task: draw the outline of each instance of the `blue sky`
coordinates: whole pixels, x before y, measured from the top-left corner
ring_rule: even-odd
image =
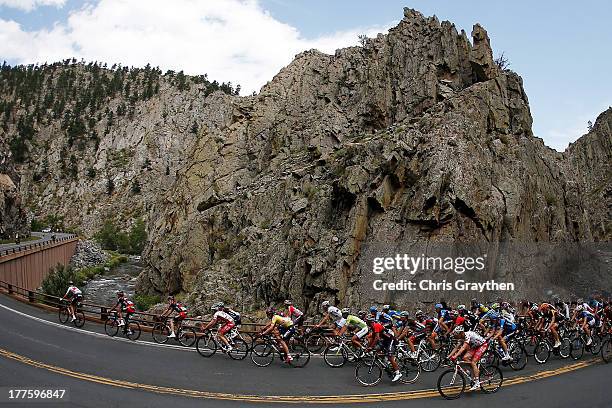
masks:
[[[612,104],[612,81],[609,77],[612,65],[612,32],[609,28],[612,2],[597,0],[579,3],[574,1],[463,1],[438,0],[406,1],[388,0],[380,1],[266,0],[241,2],[237,0],[210,0],[141,1],[99,0],[87,2],[74,0],[0,0],[0,58],[15,63],[52,60],[73,55],[84,58],[142,66],[148,61],[163,68],[182,69],[189,73],[207,72],[213,78],[241,83],[246,90],[257,89],[268,80],[300,50],[315,47],[331,53],[335,47],[355,45],[357,33],[374,34],[396,24],[402,17],[402,8],[407,6],[452,22],[469,33],[473,24],[478,21],[488,30],[496,56],[503,51],[510,61],[512,69],[523,77],[534,120],[534,132],[550,146],[560,150],[586,132],[586,123]],[[188,20],[197,14],[207,16],[208,26],[198,22],[190,25]],[[146,42],[153,37],[158,46]],[[202,51],[193,56],[194,47]]]

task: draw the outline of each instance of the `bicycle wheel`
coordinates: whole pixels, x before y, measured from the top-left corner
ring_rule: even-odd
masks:
[[[542,364],[546,363],[550,356],[550,347],[546,341],[540,341],[534,350],[534,359],[535,359],[537,363]]]
[[[128,330],[126,333],[126,337],[131,340],[134,341],[138,340],[141,334],[141,329],[139,323],[137,322],[130,321],[128,324]]]
[[[74,325],[79,328],[83,327],[85,323],[85,316],[83,311],[78,310],[77,312],[76,310],[75,316]]]
[[[304,344],[296,343],[291,346],[290,350],[290,354],[292,358],[290,365],[297,368],[302,368],[306,366],[310,360],[310,352]]]
[[[67,307],[61,305],[58,311],[60,324],[61,323],[63,324],[67,323],[70,318],[70,314],[68,311]]]
[[[201,356],[206,357],[210,357],[215,354],[218,347],[217,343],[210,332],[206,332],[201,336],[197,338],[196,343],[196,349]]]
[[[112,337],[116,336],[118,332],[119,328],[118,325],[118,321],[115,319],[107,319],[105,323],[104,327],[106,334]]]
[[[152,337],[155,342],[159,344],[164,344],[167,342],[170,331],[169,327],[164,323],[157,323],[153,328],[152,333]]]
[[[227,354],[234,360],[243,360],[247,356],[249,349],[248,345],[243,339],[239,338],[235,338],[232,342],[234,347]]]
[[[609,363],[612,359],[612,339],[609,338],[602,344],[601,349],[601,354],[602,358],[605,363]]]
[[[254,364],[260,367],[265,367],[270,365],[274,359],[275,354],[274,350],[272,346],[266,342],[267,343],[256,343],[253,347],[251,353],[251,358]]]
[[[570,357],[571,349],[571,342],[569,338],[568,337],[565,337],[561,338],[561,345],[559,348],[559,354],[561,358],[566,359]]]
[[[461,372],[454,369],[448,369],[441,374],[438,379],[437,383],[437,387],[438,391],[442,397],[448,400],[456,399],[460,397],[464,392],[466,387],[466,380],[464,376]]]
[[[360,384],[364,386],[375,386],[380,382],[382,375],[383,370],[382,369],[375,359],[373,362],[367,363],[363,361],[359,361],[356,366],[355,371],[355,377]]]
[[[402,375],[399,381],[404,384],[408,384],[415,383],[419,377],[421,372],[421,368],[420,364],[413,359],[403,359],[399,361],[400,371]]]
[[[348,358],[347,352],[342,345],[336,344],[330,344],[324,349],[323,356],[324,360],[327,365],[333,368],[338,368],[343,366],[347,362]]]
[[[509,354],[512,358],[509,364],[512,369],[516,371],[520,371],[520,370],[524,369],[527,363],[527,355],[524,349],[520,344],[515,342],[510,345],[509,350]]]
[[[502,372],[498,367],[494,366],[486,366],[480,369],[479,377],[480,385],[481,390],[486,393],[493,393],[497,392],[502,385],[503,381],[503,376]]]
[[[592,336],[592,342],[590,346],[590,352],[594,355],[598,355],[600,352],[603,339],[602,338],[599,334],[595,334],[593,335]]]
[[[571,343],[570,352],[571,357],[575,360],[581,359],[584,353],[584,343],[581,337],[580,336],[576,336],[572,341]]]
[[[441,356],[437,350],[434,350],[428,347],[422,349],[418,357],[419,363],[423,371],[428,372],[432,372],[438,369],[440,365],[441,361]]]
[[[535,336],[529,336],[525,339],[523,344],[528,357],[533,357],[534,355],[535,349],[538,343],[537,337]]]
[[[326,345],[326,342],[323,336],[319,333],[315,333],[308,336],[306,340],[306,346],[311,353],[316,354],[321,353]]]
[[[194,345],[196,341],[196,333],[194,329],[190,327],[188,328],[181,328],[178,335],[178,340],[180,344],[186,347],[190,347]]]

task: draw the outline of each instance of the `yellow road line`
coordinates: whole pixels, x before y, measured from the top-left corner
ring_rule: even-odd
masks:
[[[253,402],[271,402],[315,404],[365,403],[417,399],[439,396],[438,390],[434,389],[400,392],[345,395],[315,396],[273,396],[245,395],[184,389],[144,384],[107,378],[95,375],[78,372],[37,361],[0,348],[0,356],[20,362],[31,366],[41,368],[59,374],[91,382],[123,388],[147,391],[157,393],[197,398]],[[593,359],[576,363],[553,370],[544,371],[521,377],[516,377],[504,380],[503,386],[515,385],[550,377],[583,368],[593,364],[598,359]]]

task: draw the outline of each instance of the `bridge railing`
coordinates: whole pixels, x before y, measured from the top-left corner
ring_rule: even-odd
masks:
[[[62,298],[44,293],[30,290],[0,280],[0,291],[17,298],[25,302],[50,309],[59,309],[59,306],[63,304]],[[82,309],[87,320],[94,321],[102,323],[106,321],[111,314],[114,306],[93,304],[95,303],[82,302]],[[165,319],[159,314],[150,313],[141,311],[137,311],[131,315],[130,319],[138,322],[144,331],[152,331],[155,324]],[[183,320],[183,324],[193,328],[199,333],[201,325],[209,322],[213,316],[210,315],[195,317],[188,317]],[[243,320],[240,331],[241,333],[254,334],[258,332],[265,324],[254,322],[248,322]],[[307,324],[306,327],[311,326]]]
[[[33,249],[39,248],[43,248],[49,246],[54,245],[61,242],[69,241],[73,240],[78,237],[75,233],[58,237],[52,240],[47,240],[40,242],[34,242],[27,244],[22,244],[18,247],[0,250],[0,257],[6,256]]]

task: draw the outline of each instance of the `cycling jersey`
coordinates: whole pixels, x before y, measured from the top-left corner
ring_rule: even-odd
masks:
[[[384,312],[377,312],[376,315],[375,320],[378,322],[385,324],[391,323],[392,321],[392,319],[390,315]]]
[[[303,316],[303,312],[302,312],[298,309],[292,305],[290,305],[288,309],[288,316],[291,317],[295,316],[296,318],[299,317]]]
[[[233,324],[235,323],[233,318],[226,312],[222,310],[218,310],[220,311],[215,312],[213,316],[213,320],[216,320],[221,322],[222,323],[226,324],[230,323]]]
[[[274,315],[271,320],[272,324],[277,326],[279,327],[288,328],[294,325],[291,319],[287,317],[285,317],[278,315]]]
[[[79,289],[75,286],[70,286],[67,291],[65,297],[69,298],[79,296],[83,295],[82,294],[81,290]]]
[[[356,316],[352,315],[348,315],[346,319],[346,324],[350,327],[357,327],[361,329],[368,326],[367,325],[363,320]]]
[[[133,313],[135,312],[135,308],[134,303],[125,297],[121,298],[119,298],[115,306],[115,307],[120,306],[122,311],[124,311],[128,313]]]
[[[467,342],[471,348],[476,348],[482,346],[486,341],[484,338],[477,333],[473,331],[468,331],[466,332],[465,333],[465,342]]]
[[[342,319],[342,315],[340,309],[334,306],[329,306],[327,312],[335,321],[340,321],[338,320]]]

